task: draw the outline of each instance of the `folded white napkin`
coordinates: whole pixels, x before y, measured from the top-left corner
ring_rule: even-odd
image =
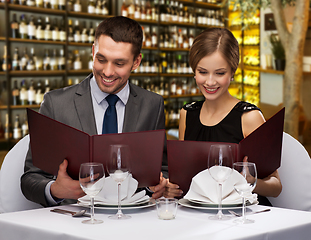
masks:
[[[137,189],[138,184],[137,180],[133,178],[131,174],[129,174],[127,178],[121,183],[120,192],[120,193],[121,204],[132,204],[141,202],[146,200],[150,197],[146,194],[145,190],[135,193]],[[106,178],[105,177],[105,181],[103,189],[99,192],[99,194],[95,196],[95,203],[106,204],[117,204],[118,196],[118,186],[116,181],[114,181],[110,176]],[[90,201],[90,197],[87,195],[78,199],[81,202],[88,202]]]
[[[196,201],[204,203],[218,204],[219,200],[218,199],[218,195],[219,187],[218,183],[214,180],[210,174],[208,169],[202,171],[192,178],[192,182],[191,183],[190,188],[184,198],[191,201]],[[234,184],[247,184],[245,179],[240,173],[233,169],[232,172],[228,179],[223,183],[222,188],[222,204],[238,204],[242,203],[242,198],[234,189]],[[257,201],[257,194],[250,193],[245,199],[253,203]]]

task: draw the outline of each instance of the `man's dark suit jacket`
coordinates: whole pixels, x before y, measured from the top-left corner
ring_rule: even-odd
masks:
[[[92,135],[97,134],[95,119],[93,109],[90,87],[90,79],[94,76],[91,74],[80,83],[76,85],[52,91],[45,94],[44,99],[41,105],[39,112],[49,117]],[[165,129],[164,105],[162,96],[153,93],[130,83],[130,93],[128,101],[125,108],[125,112],[123,128],[123,132],[132,132]],[[47,183],[55,177],[33,166],[32,161],[31,151],[29,150],[26,157],[25,166],[25,172],[21,178],[21,189],[26,198],[30,200],[38,203],[44,206],[48,206],[45,196],[45,188]],[[164,161],[163,165],[168,165]]]

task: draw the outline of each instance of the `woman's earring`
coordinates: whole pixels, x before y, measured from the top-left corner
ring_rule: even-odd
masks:
[[[234,78],[232,76],[231,81],[234,81]]]

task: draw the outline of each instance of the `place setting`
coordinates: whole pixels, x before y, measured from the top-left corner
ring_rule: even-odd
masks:
[[[247,162],[239,162],[233,163],[233,157],[230,145],[211,145],[208,157],[208,168],[200,172],[193,177],[188,191],[183,198],[179,200],[179,204],[184,207],[203,210],[217,211],[217,214],[209,217],[212,220],[228,220],[237,217],[236,222],[248,223],[252,222],[245,219],[245,211],[246,207],[250,207],[258,204],[257,194],[253,193],[252,192],[256,185],[257,179],[257,173],[255,164]],[[224,214],[222,210],[228,210],[229,214]]]
[[[96,209],[113,210],[117,210],[117,214],[109,216],[110,219],[128,219],[132,217],[129,215],[125,215],[122,211],[122,209],[139,209],[154,206],[155,202],[147,195],[145,190],[137,191],[138,187],[138,182],[131,174],[129,145],[111,145],[110,148],[111,155],[106,164],[105,168],[109,175],[108,177],[101,179],[102,189],[94,196],[94,200],[92,203],[92,197],[85,190],[86,195],[78,199],[78,205],[85,207],[93,207]]]

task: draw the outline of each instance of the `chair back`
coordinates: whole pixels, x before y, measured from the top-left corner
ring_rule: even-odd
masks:
[[[7,154],[4,159],[2,166],[0,170],[0,213],[12,212],[37,208],[42,207],[42,206],[36,203],[30,201],[25,198],[21,191],[20,182],[20,178],[24,171],[24,164],[29,145],[29,135],[27,135],[18,142]]]
[[[282,184],[282,191],[280,195],[276,198],[270,197],[268,198],[272,205],[276,207],[280,207],[284,208],[300,210],[311,211],[311,187],[310,183],[311,175],[311,160],[309,154],[301,143],[287,133],[283,133],[282,155],[281,160],[281,165],[278,170]]]

